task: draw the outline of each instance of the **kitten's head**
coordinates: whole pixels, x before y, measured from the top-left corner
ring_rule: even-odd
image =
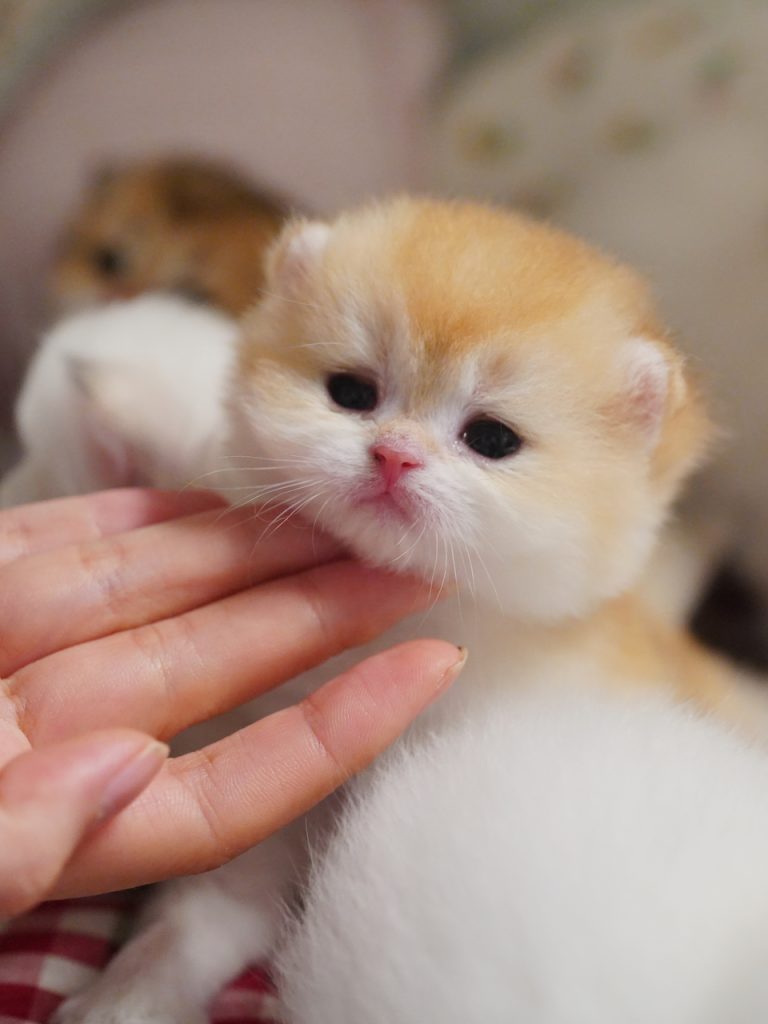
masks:
[[[301,509],[301,515],[328,530],[367,561],[419,574],[428,580],[456,579],[461,586],[517,615],[546,619],[577,615],[631,585],[643,565],[667,507],[700,454],[709,431],[704,413],[679,356],[656,321],[644,287],[634,274],[564,234],[508,212],[473,205],[399,199],[341,217],[333,223],[297,222],[286,228],[269,259],[267,299],[246,320],[233,405],[235,451],[255,456],[254,491]]]
[[[228,169],[195,160],[174,159],[126,166],[100,175],[62,240],[52,279],[52,289],[58,309],[69,311],[115,299],[124,299],[149,291],[171,291],[238,315],[254,302],[263,283],[263,255],[285,221],[284,207],[261,195]]]

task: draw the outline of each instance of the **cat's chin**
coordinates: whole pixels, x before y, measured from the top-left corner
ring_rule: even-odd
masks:
[[[319,519],[320,525],[356,557],[367,564],[394,572],[423,578],[427,581],[442,574],[424,559],[425,548],[440,548],[437,542],[431,545],[421,516],[414,509],[405,507],[387,494],[375,498],[355,499],[340,510],[324,510]]]

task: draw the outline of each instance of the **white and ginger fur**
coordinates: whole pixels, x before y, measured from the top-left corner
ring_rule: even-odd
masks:
[[[245,322],[230,393],[231,431],[221,452],[248,457],[236,485],[255,502],[275,502],[335,536],[366,561],[420,575],[438,587],[455,582],[458,592],[423,617],[402,623],[371,647],[426,632],[468,645],[472,654],[460,684],[412,730],[413,739],[486,714],[513,691],[601,686],[626,692],[663,690],[754,727],[754,701],[737,674],[670,625],[657,621],[633,592],[673,498],[707,446],[709,427],[694,382],[653,312],[645,287],[633,273],[566,235],[516,215],[480,206],[401,199],[343,216],[332,224],[300,223],[288,227],[270,255],[266,296]],[[205,1019],[204,1003],[236,969],[273,951],[285,915],[282,904],[304,876],[305,842],[322,810],[306,823],[278,835],[216,873],[171,884],[162,898],[164,911],[118,955],[97,984],[65,1005],[57,1019],[68,1024],[183,1024]],[[503,422],[523,439],[519,451],[497,461],[485,458],[463,442],[465,427],[479,418]],[[352,374],[376,387],[376,405],[360,413],[338,406],[328,392],[329,377]],[[356,650],[305,676],[272,699],[286,701],[362,655]],[[196,394],[175,395],[187,408],[177,422],[195,418]],[[600,972],[598,946],[591,967]],[[486,839],[476,834],[478,857]]]

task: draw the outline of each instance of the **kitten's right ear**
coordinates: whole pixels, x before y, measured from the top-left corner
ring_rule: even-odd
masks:
[[[282,294],[290,295],[298,292],[321,260],[331,235],[331,226],[322,221],[298,220],[288,224],[278,238],[267,257],[267,277],[270,287]]]

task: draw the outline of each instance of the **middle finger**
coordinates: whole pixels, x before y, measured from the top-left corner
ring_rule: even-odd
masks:
[[[8,686],[18,709],[19,724],[33,745],[54,742],[82,732],[114,726],[128,726],[168,739],[188,726],[234,707],[350,647],[365,643],[406,615],[427,605],[434,597],[423,583],[363,567],[351,561],[341,561],[267,583],[178,617],[61,651],[18,671]]]
[[[304,527],[288,525],[273,533],[267,520],[255,519],[252,508],[237,512],[208,512],[17,560],[0,570],[0,677],[6,676],[52,652],[189,610],[275,576],[293,572],[329,558],[336,548],[331,541]]]

